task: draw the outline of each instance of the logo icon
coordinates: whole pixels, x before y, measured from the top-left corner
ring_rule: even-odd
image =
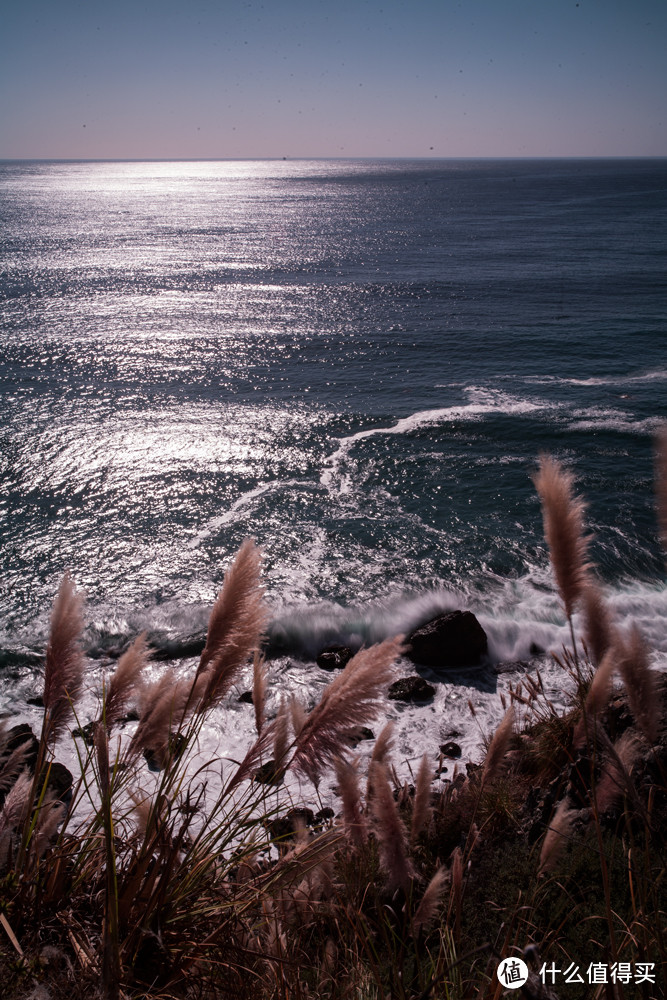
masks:
[[[509,958],[502,961],[499,965],[496,972],[499,982],[508,989],[518,989],[526,983],[529,977],[529,971],[527,965],[521,959],[513,958]]]

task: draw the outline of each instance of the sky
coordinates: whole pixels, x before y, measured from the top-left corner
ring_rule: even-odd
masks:
[[[0,158],[168,159],[302,157],[667,156],[667,4],[664,0],[299,0],[114,0],[6,0],[0,19]]]

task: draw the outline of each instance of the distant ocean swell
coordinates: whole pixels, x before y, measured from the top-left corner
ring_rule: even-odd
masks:
[[[660,667],[667,666],[667,596],[653,500],[653,435],[666,417],[664,237],[667,227],[667,185],[664,161],[409,162],[297,161],[271,164],[0,164],[0,397],[0,710],[35,721],[51,602],[66,568],[87,594],[85,643],[90,655],[88,712],[114,655],[144,629],[157,647],[156,673],[168,656],[191,668],[226,567],[245,536],[254,536],[263,552],[275,692],[296,689],[309,705],[330,678],[313,660],[326,643],[367,644],[411,628],[442,610],[470,608],[487,630],[491,662],[527,661],[535,648],[558,651],[570,639],[549,566],[532,474],[540,452],[554,453],[576,474],[603,591],[619,624],[637,621]],[[470,755],[500,714],[505,674],[440,676],[432,707],[386,709],[399,727],[401,752],[408,759],[457,729]],[[210,743],[239,753],[250,724],[249,708],[232,697]],[[555,699],[561,696],[564,679],[546,659],[543,669]],[[476,722],[467,713],[467,697],[475,699]]]

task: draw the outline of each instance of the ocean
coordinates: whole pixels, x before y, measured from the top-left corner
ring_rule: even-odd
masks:
[[[270,707],[289,691],[311,706],[330,678],[313,660],[328,642],[369,643],[406,630],[443,609],[472,610],[489,634],[490,667],[433,676],[438,692],[429,706],[387,706],[397,725],[397,764],[406,768],[454,737],[471,760],[502,713],[501,696],[522,672],[497,675],[494,665],[529,658],[532,645],[558,652],[569,637],[549,566],[533,477],[539,453],[551,453],[573,471],[586,502],[592,554],[606,596],[620,626],[636,622],[651,646],[657,669],[667,665],[667,587],[653,504],[654,434],[667,416],[667,160],[357,160],[178,162],[0,162],[0,392],[2,397],[0,535],[0,712],[38,725],[41,664],[53,596],[66,569],[86,593],[88,685],[80,722],[93,717],[103,675],[117,650],[144,629],[162,643],[201,633],[228,563],[245,537],[254,536],[263,553],[272,647]],[[209,726],[210,753],[233,754],[252,736],[252,706],[237,702],[238,691]],[[568,683],[556,664],[545,664],[545,684],[556,702]]]

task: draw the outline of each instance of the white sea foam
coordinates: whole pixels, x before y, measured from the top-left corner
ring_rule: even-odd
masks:
[[[457,422],[476,422],[491,414],[517,416],[534,415],[539,412],[553,409],[557,404],[547,401],[522,399],[486,386],[469,385],[465,389],[469,402],[447,407],[418,411],[400,419],[393,425],[365,429],[340,440],[338,448],[328,458],[320,479],[321,484],[330,488],[353,447],[360,441],[380,435],[405,435],[425,427]],[[337,484],[338,492],[348,492],[350,482],[343,477]]]
[[[592,409],[588,411],[578,411],[567,424],[567,429],[571,431],[596,431],[605,430],[642,435],[654,435],[664,424],[664,419],[657,417],[637,419],[630,414],[619,410],[600,410]]]
[[[255,500],[265,494],[276,491],[283,491],[292,487],[311,486],[303,480],[274,480],[267,483],[263,483],[239,496],[227,510],[209,521],[188,543],[189,548],[197,548],[202,540],[217,533],[222,527],[235,521],[239,511],[248,506]]]
[[[524,381],[530,384],[545,385],[570,385],[586,387],[611,386],[619,387],[628,384],[658,382],[667,380],[667,370],[658,369],[648,372],[611,376],[591,376],[584,378],[567,377],[551,375],[541,375],[525,376]]]

